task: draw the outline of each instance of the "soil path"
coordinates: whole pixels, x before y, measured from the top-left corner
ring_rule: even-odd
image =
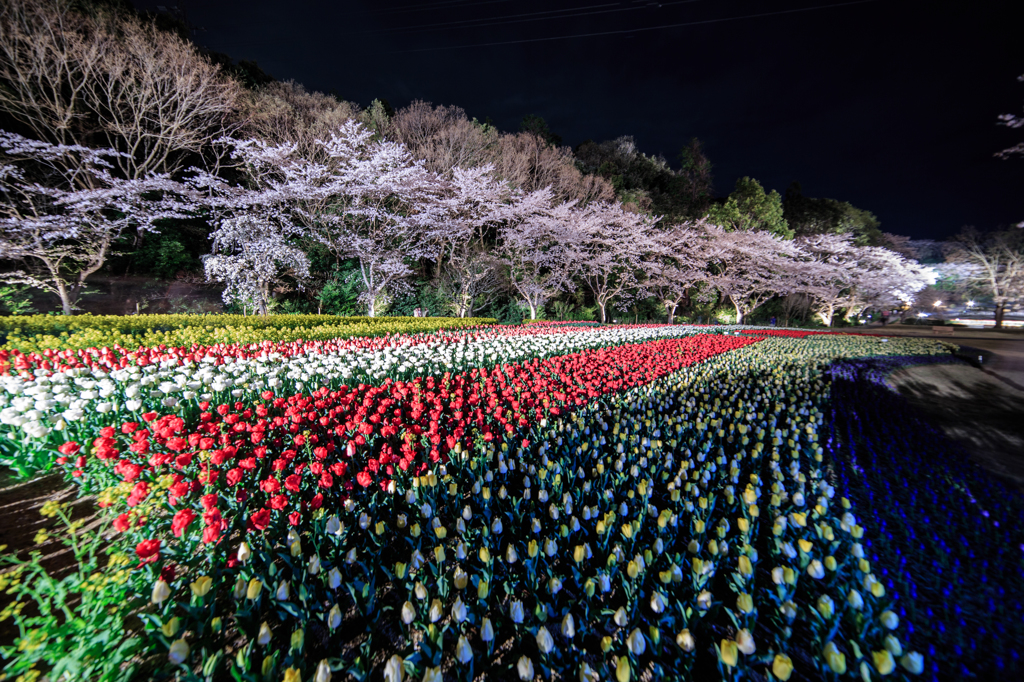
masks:
[[[973,365],[934,365],[909,368],[892,373],[890,380],[899,392],[930,417],[951,437],[957,439],[983,467],[1013,483],[1024,493],[1024,335],[1007,332],[959,329],[951,336],[933,334],[920,327],[872,327],[869,332],[890,336],[908,336],[946,340],[961,346],[958,355]]]

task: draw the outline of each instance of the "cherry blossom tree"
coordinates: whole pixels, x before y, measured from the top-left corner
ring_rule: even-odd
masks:
[[[737,324],[741,324],[745,317],[776,295],[786,295],[800,286],[802,275],[799,250],[792,242],[764,231],[728,231],[716,225],[709,224],[704,226],[709,238],[717,242],[722,249],[719,256],[711,261],[710,281],[717,290],[732,301],[736,312]]]
[[[960,234],[950,245],[946,261],[962,265],[961,279],[968,287],[991,299],[994,305],[995,328],[1002,328],[1007,307],[1024,300],[1024,229],[1016,228],[985,234],[969,229]]]
[[[73,314],[87,279],[101,268],[111,254],[119,237],[132,230],[155,231],[159,220],[187,216],[190,209],[185,188],[164,174],[150,173],[140,177],[126,179],[115,175],[117,161],[124,154],[112,149],[98,150],[76,145],[57,145],[28,139],[16,134],[0,131],[0,259],[22,261],[27,269],[7,273],[1,278],[8,283],[19,283],[55,294],[59,297],[64,315]]]
[[[627,212],[619,203],[598,202],[589,205],[577,212],[576,229],[578,234],[577,255],[583,266],[580,275],[587,288],[591,291],[599,308],[600,322],[607,322],[607,306],[615,299],[628,300],[632,296],[644,295],[638,275],[642,273],[642,261],[652,247],[649,237],[658,219],[639,214]]]
[[[207,280],[224,282],[226,286],[223,296],[225,303],[238,302],[245,306],[252,305],[259,314],[266,316],[272,295],[271,286],[286,274],[300,281],[309,276],[309,260],[303,251],[288,242],[287,235],[277,224],[258,215],[244,213],[238,216],[222,220],[213,234],[213,253],[203,258]]]
[[[425,234],[445,219],[447,209],[442,202],[442,184],[424,168],[422,161],[414,161],[403,144],[375,138],[373,132],[358,122],[348,121],[322,143],[333,167],[323,189],[332,196],[327,210],[316,215],[314,235],[338,257],[358,259],[362,281],[365,288],[362,298],[371,317],[376,316],[391,295],[408,288],[404,281],[413,273],[406,260],[432,256]]]
[[[703,222],[676,224],[662,230],[656,230],[650,235],[651,249],[643,264],[643,268],[647,274],[646,290],[658,298],[665,308],[669,324],[673,324],[677,308],[691,299],[692,291],[708,280],[708,263],[716,261],[723,256],[723,244],[709,237]],[[700,296],[706,298],[712,289],[705,287],[700,290]]]
[[[493,175],[493,167],[488,165],[469,169],[452,168],[450,180],[443,182],[440,208],[443,213],[442,219],[424,229],[423,238],[430,246],[431,252],[436,253],[436,268],[443,290],[447,291],[452,310],[456,316],[464,317],[490,302],[502,289],[505,280],[501,262],[492,251],[493,236],[498,225],[515,215],[511,201],[514,195],[503,182],[498,181]]]
[[[848,320],[869,309],[886,309],[895,307],[909,309],[918,293],[937,281],[937,273],[931,268],[883,247],[860,247],[857,251],[857,265],[856,278],[844,302],[846,310],[844,318]]]
[[[574,278],[581,268],[580,247],[580,222],[583,212],[575,207],[575,202],[565,202],[552,207],[553,194],[548,187],[523,196],[512,206],[513,215],[498,233],[497,253],[509,269],[509,279],[512,287],[529,310],[531,319],[536,319],[538,311],[550,300],[562,292],[575,290]]]
[[[858,266],[858,259],[860,248],[853,244],[851,236],[825,233],[803,237],[796,240],[796,245],[807,258],[807,264],[803,269],[804,287],[796,292],[810,296],[812,310],[819,318],[825,326],[831,326],[834,315],[838,309],[848,306],[851,302],[851,291],[857,283],[862,272]]]

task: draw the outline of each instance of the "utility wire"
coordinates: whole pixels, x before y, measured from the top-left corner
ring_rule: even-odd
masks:
[[[447,50],[543,42],[569,39],[627,34],[658,30],[728,22],[756,18],[792,14],[825,9],[871,3],[879,0],[852,0],[854,1],[786,10],[758,13],[739,16],[695,21],[647,27],[580,34],[484,43],[401,50],[391,51],[392,54],[429,52]]]
[[[553,10],[548,10],[493,17],[485,17],[474,19],[464,19],[428,24],[382,29],[366,32],[367,34],[380,35],[412,31],[472,28],[546,20],[560,19],[609,13],[628,12],[699,2],[704,0],[677,0],[673,2],[659,3],[656,8],[650,4],[628,7],[620,7],[624,3],[619,2]],[[601,9],[610,7],[614,9]]]

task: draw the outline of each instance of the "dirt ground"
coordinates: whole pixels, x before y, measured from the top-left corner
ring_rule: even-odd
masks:
[[[1024,393],[975,367],[964,365],[931,365],[900,370],[892,374],[890,379],[894,386],[917,407],[925,413],[951,437],[960,441],[977,461],[990,471],[1013,482],[1024,494]]]
[[[1024,335],[1019,332],[966,329],[957,328],[951,336],[933,334],[928,328],[895,325],[884,327],[870,327],[864,331],[883,335],[941,339],[959,345],[959,356],[972,365],[932,365],[900,370],[890,377],[899,392],[925,413],[951,437],[960,441],[977,461],[992,472],[1011,481],[1024,493]]]

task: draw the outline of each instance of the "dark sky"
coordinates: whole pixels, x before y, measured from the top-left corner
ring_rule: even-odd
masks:
[[[801,181],[805,195],[843,200],[876,213],[884,230],[920,238],[943,238],[970,224],[987,229],[1024,220],[1024,159],[1001,161],[992,154],[1024,138],[1024,131],[995,126],[998,113],[1021,113],[1024,102],[1024,57],[1013,2],[938,2],[883,0],[855,3],[803,0],[650,2],[598,0],[389,0],[338,2],[247,0],[178,0],[202,47],[251,61],[279,80],[293,79],[314,90],[330,91],[364,106],[381,97],[398,109],[415,99],[462,106],[471,117],[490,118],[500,130],[516,131],[524,114],[539,114],[568,145],[631,135],[646,154],[663,154],[675,167],[679,149],[692,137],[700,137],[714,166],[716,193],[728,194],[737,178],[748,174],[782,194],[792,180]],[[136,0],[140,10],[176,4]]]

